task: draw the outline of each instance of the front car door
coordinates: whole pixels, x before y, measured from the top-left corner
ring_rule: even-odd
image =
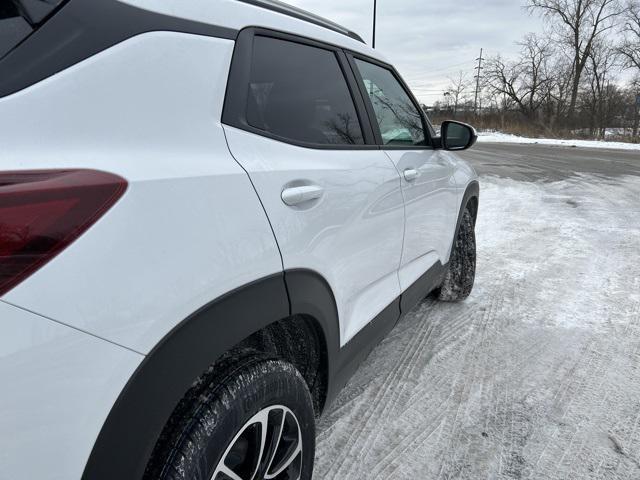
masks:
[[[397,74],[392,68],[376,61],[356,56],[350,57],[350,61],[360,83],[361,90],[366,94],[370,116],[374,118],[375,134],[384,151],[394,163],[402,178],[402,189],[405,201],[406,219],[404,244],[399,276],[402,291],[407,292],[413,285],[416,296],[434,287],[448,259],[456,222],[457,191],[453,175],[453,166],[445,155],[430,146],[430,136],[424,116],[419,106]],[[411,305],[417,298],[408,298],[407,304]]]
[[[279,246],[285,271],[299,269],[313,270],[327,280],[335,296],[340,322],[342,346],[401,295],[397,272],[401,256],[404,226],[404,213],[399,174],[390,158],[376,146],[362,97],[343,51],[326,45],[261,29],[243,30],[238,40],[233,60],[223,121],[230,151],[248,173],[264,206]]]

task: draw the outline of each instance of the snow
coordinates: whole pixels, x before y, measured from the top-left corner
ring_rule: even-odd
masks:
[[[621,142],[598,141],[592,140],[571,140],[555,139],[533,138],[522,137],[506,133],[488,131],[488,132],[478,132],[478,142],[483,143],[504,143],[533,144],[563,146],[582,148],[615,149],[626,150],[636,150],[640,151],[640,144],[627,143]]]
[[[580,174],[562,181],[532,183],[486,176],[481,178],[480,214],[477,225],[478,267],[475,290],[465,303],[441,303],[430,297],[409,314],[367,359],[319,425],[315,478],[340,480],[525,478],[640,479],[640,212],[640,176],[611,177]]]

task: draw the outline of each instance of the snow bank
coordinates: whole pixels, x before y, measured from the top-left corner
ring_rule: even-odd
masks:
[[[479,137],[478,141],[482,143],[506,143],[529,144],[552,145],[574,147],[607,149],[636,150],[640,151],[640,144],[636,144],[620,142],[612,142],[588,140],[572,140],[552,139],[530,138],[497,132],[478,132]]]

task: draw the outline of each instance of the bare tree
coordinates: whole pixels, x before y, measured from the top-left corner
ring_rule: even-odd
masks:
[[[521,94],[520,83],[521,69],[519,63],[504,60],[501,56],[496,56],[488,59],[485,65],[485,76],[489,91],[494,95],[499,97],[504,96],[502,103],[504,107],[508,108],[509,104],[514,105],[522,111],[524,106],[522,92]]]
[[[640,140],[640,106],[636,105],[637,99],[637,92],[640,92],[640,75],[631,83],[630,89],[632,93],[632,97],[631,102],[634,106],[633,109],[633,115],[632,136],[635,141]],[[633,101],[636,100],[636,102]]]
[[[560,41],[570,47],[571,51],[573,67],[569,106],[567,112],[568,119],[574,118],[581,81],[594,43],[598,37],[615,26],[615,19],[623,12],[618,0],[529,0],[529,8],[534,11],[538,11],[553,22]]]
[[[618,61],[618,55],[614,46],[607,42],[599,39],[592,47],[588,64],[586,68],[586,74],[588,81],[590,95],[586,96],[587,107],[590,117],[590,133],[597,138],[604,138],[608,124],[611,119],[611,108],[613,104],[613,97],[618,93],[614,83],[613,73]]]
[[[629,0],[625,12],[623,28],[624,39],[618,50],[624,59],[624,67],[634,69],[640,74],[640,0]]]
[[[538,114],[552,86],[552,80],[548,71],[548,62],[552,52],[548,43],[532,34],[527,36],[521,44],[522,48],[520,56],[516,61],[504,61],[500,56],[489,59],[485,68],[485,76],[489,91],[495,96],[504,96],[503,105],[507,99],[530,121],[540,121]]]
[[[453,117],[455,118],[464,93],[469,88],[470,84],[468,77],[461,70],[457,77],[450,77],[449,80],[450,82],[447,93],[446,91],[444,95],[450,97],[453,101]]]
[[[549,71],[549,61],[553,53],[549,40],[543,40],[534,34],[528,34],[521,44],[522,49],[519,63],[523,76],[523,92],[526,110],[525,113],[532,118],[537,114],[553,85],[553,79]]]
[[[640,0],[527,0],[530,10],[538,12],[547,19],[545,36],[528,35],[522,40],[520,55],[515,58],[505,58],[498,55],[488,59],[483,72],[483,99],[488,107],[482,110],[479,118],[469,118],[484,125],[526,135],[585,135],[601,138],[609,134],[625,138],[630,132],[637,141],[640,127],[640,113],[635,105],[640,83]],[[462,74],[450,80],[450,91],[445,93],[446,109],[438,108],[430,112],[436,115],[449,115],[453,109],[459,117],[466,118],[461,108],[470,89]],[[624,67],[633,70],[638,83],[623,85],[620,81],[620,73]]]

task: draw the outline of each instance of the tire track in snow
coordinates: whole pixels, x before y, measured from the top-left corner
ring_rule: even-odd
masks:
[[[640,268],[633,261],[640,251],[637,199],[640,195],[640,178],[608,182],[596,177],[582,176],[559,182],[533,185],[509,180],[483,178],[482,210],[478,226],[479,259],[477,288],[466,304],[442,304],[429,299],[405,318],[367,360],[319,426],[316,478],[348,480],[363,479],[536,478],[556,480],[568,478],[636,480],[640,475],[634,454],[640,450],[640,317]]]
[[[346,442],[347,446],[347,454],[343,457],[341,462],[336,463],[331,470],[327,472],[328,478],[332,475],[339,475],[346,459],[351,458],[355,449],[363,448],[358,441],[363,435],[363,433],[370,429],[372,423],[378,422],[382,418],[375,414],[385,409],[390,401],[384,399],[393,388],[398,383],[396,379],[403,374],[402,369],[398,368],[406,362],[405,358],[414,355],[421,343],[421,339],[427,334],[424,330],[418,335],[413,336],[409,341],[401,356],[397,359],[396,364],[378,383],[380,387],[371,402],[366,405],[359,415],[362,420],[356,429],[353,430]],[[348,470],[358,467],[358,461],[356,461],[347,466]],[[391,401],[396,397],[394,395],[390,395]]]

